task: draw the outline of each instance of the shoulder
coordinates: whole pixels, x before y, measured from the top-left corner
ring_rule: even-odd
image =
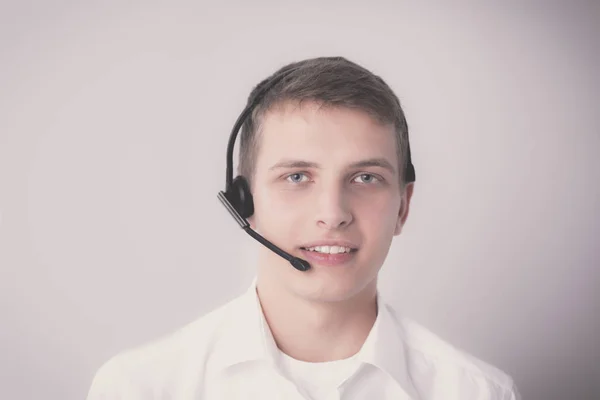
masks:
[[[231,313],[238,299],[234,299],[190,323],[174,332],[142,345],[124,351],[108,359],[97,371],[93,378],[88,394],[87,400],[95,400],[107,398],[142,399],[160,397],[185,388],[187,373],[194,364],[200,366],[210,350],[210,345],[218,335],[221,326]]]
[[[520,399],[516,386],[511,376],[498,368],[453,345],[417,322],[409,318],[398,316],[393,309],[389,307],[391,313],[398,327],[406,348],[408,362],[417,385],[419,381],[431,384],[439,380],[447,382],[461,393],[462,398],[468,398],[467,393],[475,391],[488,394],[486,398],[514,400]]]

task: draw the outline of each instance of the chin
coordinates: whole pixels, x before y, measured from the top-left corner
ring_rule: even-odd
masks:
[[[362,268],[366,264],[360,260],[347,267],[329,267],[315,264],[309,271],[301,272],[294,269],[289,262],[266,250],[259,265],[267,279],[283,290],[297,297],[308,301],[331,302],[345,301],[367,290],[376,280],[377,272],[369,268]]]
[[[345,301],[355,296],[363,291],[366,287],[364,281],[358,281],[355,279],[345,279],[339,276],[335,277],[328,277],[308,276],[305,279],[289,282],[290,288],[296,295],[309,301],[330,302],[338,302]]]

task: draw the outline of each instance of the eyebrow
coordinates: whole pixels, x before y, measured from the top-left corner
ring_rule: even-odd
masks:
[[[379,167],[387,170],[392,173],[397,172],[393,165],[383,158],[371,158],[352,163],[347,167],[352,168]],[[310,168],[319,169],[320,165],[317,163],[300,160],[287,159],[289,160],[283,160],[277,163],[270,168],[270,170],[283,169]]]
[[[352,168],[379,167],[387,170],[392,173],[397,172],[393,165],[383,158],[371,158],[354,163],[349,166]]]

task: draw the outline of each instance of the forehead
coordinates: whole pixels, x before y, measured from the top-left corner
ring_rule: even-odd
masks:
[[[377,158],[384,158],[397,169],[396,140],[394,126],[390,124],[381,124],[363,110],[338,107],[322,106],[313,102],[305,102],[301,104],[287,103],[276,106],[263,115],[259,129],[260,143],[256,163],[257,169],[268,168],[281,159],[289,158],[300,159],[334,167],[342,167],[347,164],[358,162],[364,159]]]

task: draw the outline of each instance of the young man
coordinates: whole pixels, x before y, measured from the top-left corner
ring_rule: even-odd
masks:
[[[384,81],[362,67],[341,57],[312,59],[288,65],[257,86],[247,102],[254,104],[243,124],[240,152],[240,171],[252,192],[253,208],[246,216],[249,226],[292,256],[307,261],[310,267],[305,272],[266,247],[261,247],[255,281],[245,294],[169,336],[112,358],[98,372],[89,391],[88,400],[109,399],[209,399],[348,399],[513,400],[520,398],[511,378],[499,370],[455,348],[417,324],[396,314],[377,289],[377,278],[394,236],[400,234],[408,216],[414,184],[411,180],[407,125],[398,99]]]

